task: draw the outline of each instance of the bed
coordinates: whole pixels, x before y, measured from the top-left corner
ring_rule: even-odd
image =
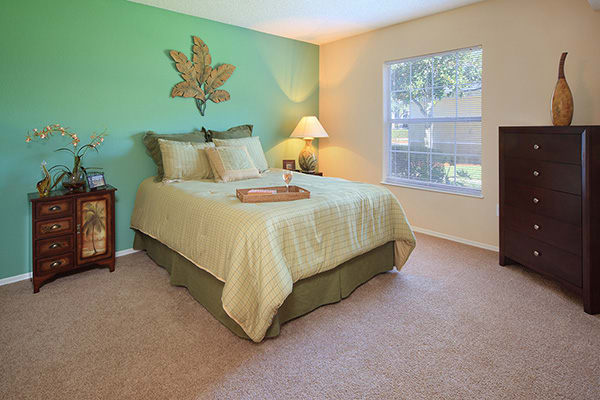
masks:
[[[139,185],[130,226],[136,233],[134,248],[147,251],[148,255],[171,273],[171,284],[186,286],[193,297],[235,334],[259,342],[266,337],[278,336],[281,323],[302,315],[322,305],[335,302],[347,296],[358,286],[378,274],[404,265],[415,245],[415,238],[398,200],[384,187],[345,180],[294,173],[293,183],[311,191],[311,199],[274,203],[241,203],[235,196],[235,188],[278,186],[282,184],[281,170],[269,170],[259,178],[226,183],[203,180],[163,183],[149,177]]]

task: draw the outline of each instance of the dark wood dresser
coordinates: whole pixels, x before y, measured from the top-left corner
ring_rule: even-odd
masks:
[[[600,126],[573,126],[569,127],[499,127],[500,173],[500,265],[518,263],[538,272],[553,278],[566,287],[582,295],[585,312],[593,314],[600,312]]]
[[[52,192],[48,197],[40,197],[38,193],[30,193],[28,197],[32,204],[32,217],[33,285],[34,293],[38,292],[41,285],[59,275],[94,266],[107,266],[113,272],[115,264],[115,238],[114,187],[108,186],[102,190],[73,192],[63,191]]]

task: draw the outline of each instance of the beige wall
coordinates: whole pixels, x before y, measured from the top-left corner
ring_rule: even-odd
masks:
[[[569,52],[566,63],[566,77],[574,96],[575,110],[573,124],[600,124],[600,12],[593,11],[587,0],[489,0],[484,2],[323,45],[320,49],[320,119],[330,137],[320,141],[320,168],[325,174],[378,184],[382,178],[383,120],[383,62],[476,45],[483,45],[483,131],[483,199],[391,186],[387,186],[401,201],[412,225],[449,235],[494,246],[498,245],[496,206],[498,199],[498,127],[502,125],[551,125],[549,104],[556,80],[559,57],[564,50]]]

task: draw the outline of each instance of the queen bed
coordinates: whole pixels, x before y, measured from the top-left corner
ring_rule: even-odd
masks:
[[[415,238],[398,201],[387,189],[373,185],[345,180],[294,173],[293,183],[310,191],[311,198],[296,201],[267,203],[242,203],[236,197],[236,189],[282,185],[282,171],[271,169],[257,178],[225,183],[211,180],[192,180],[167,183],[149,177],[140,184],[130,225],[136,232],[134,248],[146,251],[155,262],[170,271],[172,284],[187,287],[193,297],[235,334],[259,342],[266,337],[277,336],[282,323],[307,313],[322,305],[336,302],[347,296],[358,286],[380,273],[403,266],[415,245]]]

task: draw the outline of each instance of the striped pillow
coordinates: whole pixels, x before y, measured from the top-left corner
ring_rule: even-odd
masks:
[[[259,137],[246,137],[248,138],[226,139],[213,139],[213,141],[217,147],[234,146],[244,146],[246,147],[255,166],[259,171],[261,173],[265,171],[269,168],[263,151]]]
[[[163,180],[193,180],[213,178],[212,170],[204,149],[214,147],[213,143],[200,143],[182,142],[159,139],[160,151],[162,155],[162,163],[164,171],[164,175]]]
[[[242,146],[229,146],[223,147],[207,148],[205,151],[212,168],[214,177],[216,181],[227,182],[260,177],[259,170],[255,167],[246,147]]]

